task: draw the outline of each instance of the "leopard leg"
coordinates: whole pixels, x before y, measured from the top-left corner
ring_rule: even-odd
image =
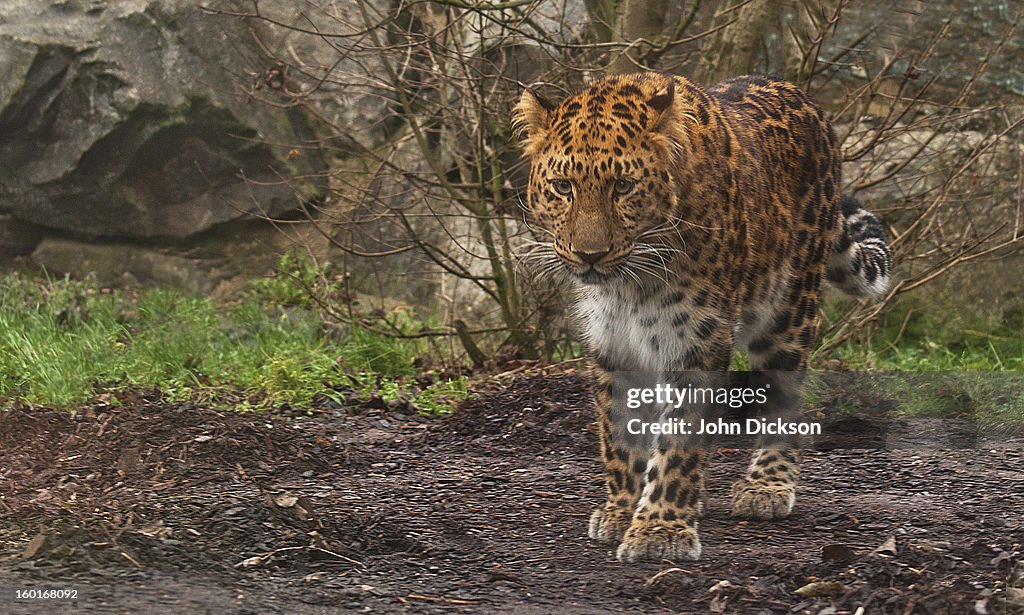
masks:
[[[754,452],[745,477],[734,483],[732,487],[733,516],[765,520],[785,518],[790,514],[795,503],[797,481],[799,473],[800,451],[793,449],[759,449]]]
[[[606,502],[591,513],[588,530],[589,538],[605,542],[619,542],[631,524],[636,505],[640,498],[643,485],[643,478],[647,465],[646,455],[641,455],[641,449],[626,442],[621,433],[621,427],[613,417],[612,374],[598,367],[593,373],[597,384],[596,397],[602,456],[605,467]]]
[[[770,419],[795,417],[801,407],[803,374],[813,345],[819,275],[810,274],[807,279],[791,281],[789,294],[791,307],[780,312],[769,327],[749,344],[751,368],[770,380],[774,390],[761,415]],[[758,449],[754,452],[745,477],[732,485],[732,516],[765,520],[789,517],[795,503],[801,456],[795,439],[787,436],[763,435],[758,438]]]
[[[699,449],[682,450],[659,448],[649,460],[645,486],[630,525],[617,551],[617,558],[623,562],[635,562],[641,560],[698,560],[701,553],[701,544],[697,533],[706,458],[706,451]]]
[[[758,439],[758,449],[754,451],[745,477],[732,485],[732,514],[739,517],[767,520],[785,518],[790,514],[795,503],[800,464],[800,451],[796,449],[797,439],[784,435],[761,435]],[[802,377],[800,372],[759,372],[760,377],[765,377],[770,382],[772,391],[768,402],[762,410],[762,416],[771,420],[778,418],[789,421],[794,418],[800,406]]]
[[[617,551],[618,560],[625,562],[644,560],[698,560],[702,552],[698,534],[698,520],[703,502],[707,443],[704,437],[683,433],[658,435],[648,461],[644,487],[630,526]],[[732,332],[726,318],[705,314],[680,325],[679,338],[694,340],[694,344],[676,364],[688,372],[676,376],[686,382],[676,382],[676,389],[688,384],[695,386],[716,386],[726,376],[732,344]],[[694,426],[699,418],[708,417],[709,405],[688,403],[678,407],[670,406],[661,413],[660,419],[682,420]]]

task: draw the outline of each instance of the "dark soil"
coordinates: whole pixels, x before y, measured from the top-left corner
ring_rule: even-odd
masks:
[[[0,413],[0,613],[332,613],[336,612],[595,613],[1008,613],[1019,590],[1024,501],[1022,450],[839,450],[808,452],[795,515],[785,522],[743,522],[728,516],[728,484],[742,472],[748,453],[728,448],[715,452],[710,479],[710,508],[701,525],[704,554],[702,561],[622,565],[613,558],[612,548],[586,539],[586,520],[603,495],[590,400],[578,375],[523,377],[475,399],[451,416],[429,419],[379,410],[299,416],[266,416],[163,403],[156,397],[134,396],[119,407],[96,407],[76,415],[52,410],[16,408]],[[13,589],[76,588],[80,599],[56,604],[13,600]]]

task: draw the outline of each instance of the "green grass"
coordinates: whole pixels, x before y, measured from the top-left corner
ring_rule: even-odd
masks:
[[[981,429],[998,431],[1005,429],[1019,431],[1024,424],[1024,380],[1018,372],[977,370],[958,371],[844,372],[840,373],[810,372],[804,396],[809,407],[827,407],[833,411],[844,414],[880,413],[906,417],[957,419],[972,419]]]
[[[1024,310],[1013,310],[998,318],[978,316],[960,306],[940,303],[925,293],[916,293],[904,298],[880,319],[870,337],[850,341],[838,347],[831,358],[839,358],[846,369],[858,371],[879,371],[884,373],[858,379],[850,387],[855,394],[864,396],[868,407],[890,400],[896,404],[896,412],[901,415],[976,419],[985,426],[1024,425]],[[809,386],[809,402],[828,395],[828,386],[815,387]],[[861,409],[852,404],[847,410]]]
[[[835,350],[834,357],[842,360],[849,369],[875,369],[899,371],[953,371],[976,370],[1001,371],[1024,371],[1024,311],[1016,310],[1005,314],[1002,318],[980,317],[961,307],[930,302],[922,292],[902,299],[894,308],[880,318],[878,326],[869,339],[850,340]]]
[[[454,379],[440,382],[425,389],[413,398],[414,404],[425,412],[439,414],[450,412],[452,405],[469,397],[468,382],[464,376]]]
[[[0,277],[0,402],[13,400],[58,407],[73,407],[110,393],[129,390],[157,390],[171,400],[202,399],[240,408],[315,407],[329,398],[339,402],[378,396],[386,400],[408,400],[423,412],[445,412],[468,394],[465,378],[445,379],[418,372],[415,359],[433,354],[427,341],[398,338],[378,333],[385,330],[418,331],[423,325],[401,310],[378,318],[371,326],[327,326],[309,295],[310,287],[326,297],[339,292],[326,270],[299,256],[283,257],[278,274],[254,282],[242,299],[229,305],[164,289],[135,292],[101,291],[88,282],[10,274]],[[900,401],[900,413],[956,416],[965,406],[1002,421],[1024,422],[1024,311],[1012,312],[999,319],[981,319],[948,306],[935,305],[920,295],[908,297],[882,318],[872,336],[847,342],[823,360],[840,359],[847,370],[892,372],[937,372],[926,385],[911,386],[906,378],[863,386]],[[736,369],[746,369],[745,356],[734,360]],[[812,403],[818,394],[812,386],[808,398]]]
[[[402,396],[432,413],[447,410],[446,403],[465,396],[465,381],[443,382],[424,388],[406,384],[416,372],[413,361],[427,351],[420,342],[398,339],[356,327],[329,333],[317,313],[304,304],[282,301],[282,297],[298,299],[297,291],[280,280],[257,285],[240,303],[230,306],[168,290],[152,290],[139,293],[99,292],[88,283],[69,280],[36,279],[11,273],[0,278],[0,399],[16,399],[36,404],[67,407],[85,403],[99,394],[134,389],[156,389],[172,400],[200,398],[230,400],[232,405],[259,408],[282,406],[311,407],[319,400],[344,398],[348,392]]]

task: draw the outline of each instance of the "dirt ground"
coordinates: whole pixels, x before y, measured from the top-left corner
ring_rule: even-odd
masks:
[[[162,403],[157,396],[128,396],[119,407],[97,407],[75,413],[17,407],[0,414],[0,613],[258,613],[620,613],[1011,613],[1020,580],[1024,500],[1024,451],[1019,449],[927,451],[837,450],[807,453],[795,515],[785,522],[742,522],[728,517],[728,486],[744,468],[747,452],[725,448],[715,453],[709,481],[710,509],[700,524],[705,555],[701,561],[620,565],[609,546],[586,539],[586,520],[603,495],[590,400],[580,376],[570,373],[517,378],[480,396],[449,417],[426,418],[380,408],[268,416]],[[79,599],[59,603],[13,599],[14,589],[77,589]]]

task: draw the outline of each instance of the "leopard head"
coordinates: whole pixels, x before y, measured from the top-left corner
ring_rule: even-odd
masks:
[[[564,267],[584,283],[601,283],[640,271],[648,271],[664,265],[664,250],[657,256],[654,235],[671,226],[677,205],[676,182],[681,139],[685,139],[686,111],[679,102],[673,78],[652,72],[605,78],[554,104],[527,87],[513,111],[513,123],[531,167],[526,204],[531,218],[545,233],[554,254]]]

